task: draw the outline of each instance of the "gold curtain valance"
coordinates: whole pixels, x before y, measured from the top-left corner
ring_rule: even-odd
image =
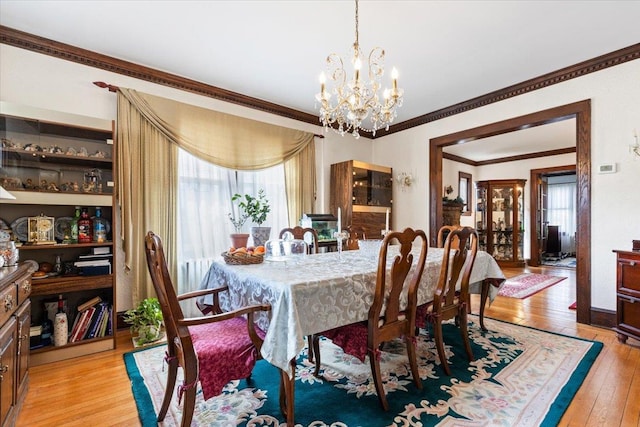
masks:
[[[256,170],[271,167],[289,160],[302,151],[315,138],[312,133],[296,130],[223,113],[139,92],[125,88],[119,88],[119,92],[157,129],[173,142],[195,156],[225,168],[241,170]]]

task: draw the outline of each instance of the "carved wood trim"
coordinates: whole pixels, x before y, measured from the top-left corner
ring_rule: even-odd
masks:
[[[161,71],[80,48],[9,28],[5,26],[0,26],[0,42],[12,46],[70,61],[115,73],[193,93],[278,115],[303,122],[319,125],[319,120],[317,116],[292,109],[262,100]]]
[[[549,109],[438,137],[430,140],[429,179],[429,207],[430,213],[429,222],[431,242],[435,242],[441,223],[442,207],[438,200],[442,190],[442,169],[443,147],[450,145],[523,129],[528,125],[549,123],[572,117],[576,118],[576,138],[577,210],[578,214],[577,225],[576,255],[577,261],[576,273],[577,323],[591,324],[591,279],[590,275],[591,255],[591,196],[590,191],[591,169],[591,100],[584,100]]]
[[[74,62],[166,86],[251,108],[311,124],[320,126],[318,116],[306,113],[248,96],[136,64],[27,33],[4,26],[0,26],[0,43]],[[633,45],[517,84],[390,126],[389,130],[382,129],[378,130],[375,137],[366,132],[361,132],[362,137],[373,139],[408,129],[539,89],[640,58],[640,43]]]
[[[481,166],[516,161],[551,156],[563,154],[574,153],[576,152],[576,147],[568,147],[566,148],[558,149],[525,154],[481,161],[476,161],[455,155],[443,152],[443,159],[446,159],[474,166]]]

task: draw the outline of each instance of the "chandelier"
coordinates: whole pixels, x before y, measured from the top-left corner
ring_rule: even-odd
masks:
[[[327,78],[323,72],[320,76],[321,88],[315,99],[320,103],[319,119],[327,132],[330,127],[340,134],[350,133],[356,138],[360,138],[360,131],[370,132],[375,136],[376,130],[383,128],[387,130],[397,115],[396,109],[402,105],[403,90],[398,88],[397,83],[398,74],[396,69],[392,69],[392,89],[384,89],[381,100],[379,94],[381,86],[381,79],[384,73],[384,50],[378,46],[369,53],[368,60],[368,81],[363,80],[361,71],[363,63],[363,55],[359,45],[358,20],[358,0],[355,0],[355,41],[352,48],[352,57],[351,61],[354,71],[352,80],[347,81],[347,76],[342,59],[339,55],[332,53],[326,58],[328,74],[328,78],[334,82],[334,87],[329,91],[325,86]]]

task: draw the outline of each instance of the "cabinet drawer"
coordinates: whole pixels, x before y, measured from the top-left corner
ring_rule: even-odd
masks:
[[[31,279],[31,275],[21,277],[21,278],[16,281],[17,289],[17,298],[18,300],[17,305],[19,306],[28,299],[31,293],[32,286]]]
[[[640,336],[640,298],[634,298],[622,294],[618,294],[618,329],[628,332],[636,336]]]
[[[17,307],[17,286],[9,286],[0,292],[0,324],[4,324],[11,316],[15,311]]]
[[[640,298],[640,260],[630,259],[620,257],[618,260],[617,271],[617,282],[618,292],[633,296]]]

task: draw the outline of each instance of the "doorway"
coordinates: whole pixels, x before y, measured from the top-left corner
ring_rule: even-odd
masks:
[[[576,296],[577,302],[576,319],[578,323],[591,324],[591,301],[590,256],[591,230],[590,187],[591,165],[590,151],[591,147],[591,109],[590,100],[581,101],[477,127],[430,139],[429,180],[429,218],[430,240],[434,245],[437,236],[437,232],[442,224],[442,214],[441,191],[443,183],[442,172],[443,148],[450,145],[459,144],[474,140],[511,132],[533,126],[537,126],[571,118],[576,118],[576,143],[577,207],[576,256],[577,260],[576,275]]]
[[[576,165],[568,165],[547,168],[533,169],[530,172],[531,189],[530,194],[530,228],[531,232],[530,245],[530,253],[531,257],[528,264],[533,267],[538,266],[548,266],[568,268],[577,268],[577,262],[575,242],[575,233],[568,233],[556,224],[559,221],[550,221],[549,214],[549,208],[553,208],[549,199],[549,182],[555,180],[571,181],[571,179],[563,179],[563,177],[573,177],[574,183],[577,178]],[[573,205],[573,220],[577,221],[578,212]]]

